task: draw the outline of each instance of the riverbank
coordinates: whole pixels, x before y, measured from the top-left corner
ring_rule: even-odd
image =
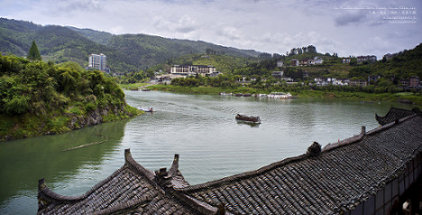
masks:
[[[292,91],[290,92],[293,96],[301,98],[310,98],[333,99],[341,99],[357,101],[370,102],[393,102],[408,103],[418,107],[422,107],[422,95],[420,94],[408,92],[394,93],[376,93],[354,92],[328,91],[312,90],[300,90],[296,91]],[[179,93],[190,94],[204,94],[217,95],[222,92],[229,93],[242,93],[257,94],[262,93],[267,94],[271,92],[247,87],[229,88],[225,88],[204,86],[194,87],[189,87],[169,85],[154,85],[148,87],[148,89],[162,91]]]
[[[119,84],[119,85],[122,89],[129,90],[138,90],[146,87],[152,84],[146,83],[133,83],[131,84]]]
[[[78,129],[103,123],[125,119],[142,114],[143,112],[126,104],[121,105],[113,105],[88,111],[84,110],[77,106],[71,106],[63,112],[57,111],[45,114],[40,114],[40,115],[29,113],[17,116],[0,115],[0,141],[5,141],[45,135],[59,134]]]

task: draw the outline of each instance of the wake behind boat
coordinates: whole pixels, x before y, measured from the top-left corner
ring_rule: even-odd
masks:
[[[237,121],[246,122],[244,123],[260,124],[261,122],[260,117],[258,116],[249,116],[238,114],[237,114],[235,118]]]

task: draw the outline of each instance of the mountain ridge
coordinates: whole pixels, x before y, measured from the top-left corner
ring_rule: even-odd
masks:
[[[28,21],[0,18],[0,52],[4,54],[13,54],[19,56],[25,56],[33,40],[37,43],[44,60],[49,60],[58,63],[68,61],[74,61],[83,66],[87,66],[89,53],[103,53],[107,55],[107,59],[109,66],[113,72],[123,72],[136,71],[150,67],[158,64],[163,63],[187,54],[198,54],[205,53],[210,50],[217,53],[241,57],[257,57],[260,53],[253,50],[245,50],[208,43],[209,42],[178,39],[172,39],[163,37],[144,34],[125,34],[117,35],[106,32],[84,28],[84,29],[68,26],[49,25],[43,26]]]

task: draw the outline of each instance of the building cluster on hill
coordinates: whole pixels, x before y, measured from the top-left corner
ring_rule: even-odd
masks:
[[[324,60],[320,57],[316,56],[313,58],[307,58],[300,60],[296,59],[292,59],[290,62],[290,65],[293,66],[304,66],[319,65],[323,64]]]
[[[358,56],[357,59],[357,63],[359,63],[357,64],[366,62],[371,63],[375,63],[377,60],[376,56],[372,55],[367,55],[369,56]]]
[[[350,57],[348,57],[342,58],[342,63],[345,64],[350,64],[352,61],[352,59],[356,59],[356,63],[358,64],[369,63],[375,63],[377,61],[377,57],[374,55],[368,55],[366,56]]]
[[[220,74],[215,67],[208,65],[173,65],[170,69],[170,73],[168,74],[160,75],[156,76],[154,82],[170,84],[172,79],[179,78],[184,78],[190,76],[191,76],[214,77],[219,75]]]

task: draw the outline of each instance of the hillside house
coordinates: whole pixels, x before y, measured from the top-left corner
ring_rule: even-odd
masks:
[[[170,72],[171,74],[178,75],[192,76],[194,75],[209,76],[217,72],[215,67],[207,65],[175,65],[171,67]]]
[[[306,66],[311,65],[312,61],[311,59],[302,59],[301,61],[300,59],[299,66]]]
[[[292,59],[291,62],[291,66],[299,66],[300,62],[298,59]]]
[[[351,58],[342,58],[342,63],[345,64],[350,64],[351,60]]]
[[[368,81],[360,80],[350,80],[349,85],[351,86],[366,87],[368,85],[367,82]]]
[[[277,79],[281,79],[283,77],[284,73],[283,71],[273,71],[272,73],[272,77],[276,78]]]
[[[357,59],[357,63],[365,63],[363,62],[373,63],[377,61],[377,60],[376,56],[372,55],[367,55],[369,56],[358,56]]]
[[[388,54],[386,54],[382,57],[386,60],[390,60],[394,57],[398,55],[396,54],[386,53]]]
[[[284,62],[280,60],[281,61],[277,61],[277,67],[283,67],[284,63]]]
[[[409,87],[411,88],[415,88],[420,87],[420,81],[419,77],[415,76],[412,76],[409,80]]]
[[[312,65],[321,65],[323,63],[323,59],[320,57],[317,56],[315,57],[314,58],[311,62]]]

